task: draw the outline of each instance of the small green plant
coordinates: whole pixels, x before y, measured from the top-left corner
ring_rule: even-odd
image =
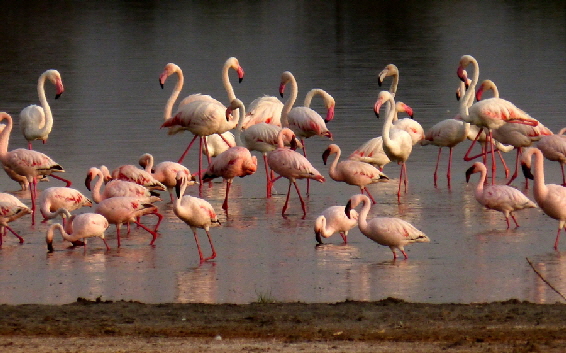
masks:
[[[275,303],[276,301],[271,292],[271,290],[265,293],[266,292],[260,292],[256,290],[257,300],[256,298],[256,303],[264,304],[269,303]]]

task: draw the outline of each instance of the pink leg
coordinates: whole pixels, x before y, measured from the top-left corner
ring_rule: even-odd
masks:
[[[301,195],[300,191],[296,182],[293,182],[294,185],[300,200],[303,212],[303,216],[302,219],[305,219],[306,217],[306,208],[305,203]]]
[[[24,243],[24,239],[18,234],[10,227],[6,225],[5,228],[6,229],[8,230],[19,239],[19,243],[21,244]]]
[[[32,145],[31,141],[28,141],[28,149],[30,150],[34,149],[32,147]]]
[[[66,183],[66,187],[70,187],[72,184],[72,182],[59,176],[55,174],[51,174],[51,178],[52,177],[56,179],[60,180]]]
[[[228,146],[229,147],[235,147],[231,145],[229,141],[228,142],[222,134],[218,134],[221,138]]]
[[[449,147],[449,155],[448,166],[447,175],[448,189],[452,188],[451,187],[451,164],[452,159],[453,147]]]
[[[340,234],[345,244],[346,242],[347,244],[347,234],[346,236],[345,232],[341,232],[338,234]]]
[[[198,136],[196,135],[195,134],[193,138],[186,149],[178,161],[178,163],[182,163],[187,153],[188,153],[194,142]]]
[[[157,233],[156,233],[137,221],[135,223],[140,227],[148,232],[152,235],[152,239],[150,243],[150,245],[153,245],[156,239],[157,235]]]
[[[205,261],[202,253],[196,230],[196,228],[192,228],[194,235],[195,240],[199,254],[200,261],[201,263]]]
[[[437,158],[437,160],[434,174],[433,175],[434,186],[437,187],[437,174],[439,166],[439,163],[441,155],[442,147],[439,147]]]
[[[304,139],[301,138],[301,142],[303,145],[303,154],[305,158],[307,158],[306,147],[304,140]],[[306,195],[309,196],[310,194],[310,179],[307,178],[307,186]]]
[[[30,190],[32,205],[32,227],[35,223],[35,213],[36,215],[35,208],[36,204],[35,203],[37,192],[37,178],[33,178],[33,180],[30,186]]]
[[[489,130],[488,137],[488,143],[489,143],[491,147],[492,159],[492,185],[495,184],[496,168],[495,157],[494,144],[491,130]]]
[[[564,169],[564,165],[565,164],[561,163],[561,168],[563,181],[562,186],[566,186],[566,178]]]
[[[213,245],[211,236],[208,229],[205,229],[205,231],[207,235],[211,248],[212,252],[211,256],[203,260],[205,261],[213,259],[217,256],[215,249]]]
[[[226,211],[228,211],[228,198],[229,192],[232,182],[231,178],[230,180],[226,180],[226,190],[225,199],[222,205],[222,209],[223,209]]]
[[[518,174],[518,168],[521,152],[521,147],[518,147],[517,150],[516,157],[515,170],[513,174],[507,183],[508,186],[510,184],[517,178]]]
[[[282,216],[285,216],[285,212],[288,206],[289,199],[290,195],[291,184],[294,183],[290,180],[289,179],[289,183],[288,192],[286,197],[286,201],[283,207],[282,212]]]
[[[405,251],[403,250],[401,250],[402,253],[405,259],[408,259],[408,257]]]
[[[153,214],[157,216],[158,217],[158,221],[155,227],[154,228],[154,232],[157,232],[158,228],[164,217],[163,215],[162,215],[156,210]]]
[[[203,170],[202,167],[202,155],[203,143],[203,139],[201,136],[199,143],[199,160],[198,164],[199,176],[199,196],[202,197],[202,188],[203,184],[202,175],[201,171]]]
[[[119,248],[121,246],[120,231],[121,224],[116,224],[117,236],[117,247]]]
[[[372,202],[373,204],[377,204],[376,203],[373,197],[370,193],[368,189],[365,187],[360,187],[362,195],[364,192],[364,190]]]
[[[513,214],[512,212],[511,214],[510,214],[516,226],[517,229],[519,226],[519,225],[514,215]]]
[[[554,245],[554,249],[557,250],[558,250],[558,246],[560,237],[560,233],[562,229],[560,224],[557,234]]]
[[[404,179],[405,193],[407,193],[408,187],[408,175],[406,165],[406,163],[404,162],[402,167],[403,169]]]
[[[465,162],[466,161],[470,161],[476,158],[477,158],[477,156],[473,157],[469,157],[469,155],[473,147],[479,138],[483,129],[484,128],[480,128],[480,129],[474,140],[468,149],[464,157]],[[484,155],[486,154],[484,153],[483,153]]]
[[[400,173],[398,189],[397,195],[398,197],[398,202],[400,199],[401,192],[401,188],[403,181],[403,166],[401,163]]]
[[[271,193],[271,189],[272,187],[270,175],[269,168],[267,161],[267,156],[264,152],[263,154],[264,163],[265,167],[267,188],[266,193],[266,197],[269,198],[272,196]]]
[[[497,150],[497,152],[499,156],[502,163],[503,167],[505,171],[505,177],[506,179],[509,175],[509,170],[504,159],[502,154],[500,150]]]

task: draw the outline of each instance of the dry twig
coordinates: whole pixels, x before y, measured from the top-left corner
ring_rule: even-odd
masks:
[[[566,297],[549,282],[545,279],[539,271],[535,268],[533,264],[528,257],[526,259],[529,264],[534,271],[542,280],[544,282],[554,291],[559,295],[565,300],[566,300]]]

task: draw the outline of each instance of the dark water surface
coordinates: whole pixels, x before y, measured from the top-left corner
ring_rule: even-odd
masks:
[[[63,165],[75,188],[89,195],[83,181],[90,166],[135,164],[142,153],[151,152],[157,161],[177,159],[192,136],[188,133],[169,136],[161,128],[163,108],[177,78],[171,77],[162,91],[157,80],[166,63],[175,62],[185,71],[185,86],[180,98],[200,91],[228,103],[221,82],[220,68],[228,57],[236,56],[245,70],[245,79],[239,86],[231,72],[237,96],[247,104],[260,95],[277,95],[281,72],[293,71],[299,86],[299,103],[310,88],[322,87],[336,98],[336,118],[328,126],[346,156],[367,139],[380,135],[382,124],[371,111],[378,93],[377,74],[387,63],[397,64],[401,75],[397,98],[410,105],[424,128],[455,114],[456,67],[462,54],[471,54],[480,62],[480,79],[490,78],[497,83],[502,97],[513,102],[556,132],[566,124],[564,103],[566,34],[565,12],[562,2],[457,2],[311,1],[282,1],[104,2],[34,2],[25,7],[7,6],[0,14],[3,26],[0,44],[2,83],[0,109],[13,115],[16,123],[9,149],[26,146],[16,121],[22,108],[37,101],[36,85],[38,76],[49,67],[60,70],[66,92],[55,102],[53,86],[45,85],[55,122],[47,144],[34,143],[34,147]],[[287,181],[278,181],[274,198],[265,200],[263,165],[256,174],[234,182],[228,217],[220,210],[225,188],[218,182],[202,194],[218,211],[223,226],[211,230],[219,257],[200,266],[191,230],[174,216],[170,202],[158,205],[166,218],[154,247],[149,246],[150,236],[136,227],[117,250],[114,225],[107,231],[111,250],[107,253],[98,238],[90,241],[86,252],[56,241],[54,254],[46,254],[45,237],[46,223],[30,227],[29,216],[11,224],[27,240],[22,246],[9,234],[0,253],[1,303],[68,303],[80,296],[108,300],[135,300],[154,303],[169,302],[248,303],[265,296],[279,301],[332,302],[346,300],[376,300],[390,296],[421,302],[480,302],[515,298],[543,303],[561,299],[528,267],[527,256],[556,288],[566,291],[566,261],[552,247],[558,223],[534,208],[517,213],[521,228],[506,230],[502,214],[485,210],[474,199],[472,186],[465,183],[464,172],[470,165],[461,159],[469,141],[455,148],[452,189],[446,187],[444,160],[438,189],[433,186],[432,178],[437,148],[416,146],[408,162],[409,192],[398,203],[395,197],[399,167],[390,163],[384,170],[394,180],[369,187],[377,202],[369,214],[400,217],[414,224],[432,239],[431,243],[408,246],[409,260],[392,261],[391,252],[352,229],[346,245],[337,234],[316,248],[313,227],[315,217],[329,205],[344,204],[357,188],[329,180],[325,184],[313,183],[306,219],[302,219],[297,197],[293,193],[289,218],[280,217]],[[309,156],[315,167],[328,176],[320,156],[330,141],[316,137],[308,140]],[[546,163],[547,183],[558,183],[561,179],[558,163]],[[4,174],[0,179],[1,191],[13,192],[19,187]],[[196,169],[196,149],[190,152],[184,163],[192,170]],[[60,182],[53,180],[39,187],[60,186]],[[201,232],[201,243],[208,254],[207,240]],[[15,193],[29,204],[29,194]],[[505,155],[512,166],[515,152]],[[198,188],[189,188],[188,194],[198,195]],[[523,188],[522,176],[514,185]]]

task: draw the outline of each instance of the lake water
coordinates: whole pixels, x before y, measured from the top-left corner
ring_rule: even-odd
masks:
[[[91,166],[135,164],[142,153],[151,152],[157,161],[177,160],[192,136],[188,133],[169,136],[160,128],[164,106],[177,78],[171,76],[162,91],[157,77],[169,61],[178,64],[184,71],[185,85],[180,98],[198,92],[209,94],[228,104],[219,70],[230,55],[238,58],[247,75],[240,85],[231,72],[237,96],[247,104],[260,95],[277,95],[281,72],[289,70],[297,77],[300,103],[308,90],[317,86],[330,92],[336,100],[336,117],[328,126],[346,156],[369,138],[381,135],[382,122],[375,119],[372,109],[379,90],[376,74],[391,62],[401,70],[398,98],[414,108],[415,118],[426,128],[456,113],[457,65],[462,54],[471,54],[480,62],[480,78],[495,80],[502,97],[510,100],[556,132],[565,125],[566,106],[563,98],[566,76],[563,66],[566,48],[566,18],[562,2],[469,2],[300,1],[232,2],[212,1],[172,2],[35,2],[23,6],[7,5],[0,15],[3,25],[0,48],[3,89],[0,98],[0,108],[16,118],[9,149],[27,145],[17,126],[18,113],[27,105],[38,102],[36,87],[38,75],[52,67],[61,73],[66,92],[55,102],[54,87],[45,86],[55,122],[47,144],[34,143],[34,148],[51,156],[64,167],[75,188],[90,196],[82,181]],[[566,291],[566,239],[557,252],[552,249],[558,223],[534,208],[517,213],[521,228],[506,230],[502,214],[484,209],[474,200],[472,184],[465,183],[464,171],[471,165],[461,159],[469,142],[455,148],[452,189],[446,187],[446,160],[442,163],[438,189],[431,182],[437,148],[416,146],[408,162],[409,192],[396,201],[399,166],[390,163],[384,170],[393,180],[369,187],[377,202],[369,214],[395,216],[409,221],[429,236],[432,243],[408,245],[409,260],[392,261],[391,252],[352,229],[346,245],[337,234],[317,248],[313,230],[314,219],[329,205],[344,205],[357,188],[328,179],[325,184],[312,183],[305,220],[293,193],[288,218],[280,216],[288,183],[279,180],[274,198],[265,199],[263,165],[255,175],[234,181],[228,216],[221,211],[225,187],[219,182],[204,186],[203,195],[218,211],[223,226],[211,229],[218,257],[201,265],[190,228],[176,218],[168,201],[158,204],[165,217],[155,247],[149,246],[150,236],[136,227],[117,249],[114,225],[107,232],[111,250],[107,252],[99,239],[90,240],[88,248],[66,249],[67,245],[57,240],[55,253],[46,253],[45,239],[46,223],[31,227],[29,216],[11,224],[26,240],[22,246],[9,234],[0,252],[1,303],[69,303],[78,297],[158,302],[250,303],[264,296],[278,301],[331,302],[347,300],[377,300],[390,296],[418,302],[482,302],[515,298],[540,303],[555,302],[561,298],[538,278],[526,258],[560,291]],[[330,141],[315,137],[307,141],[311,163],[327,177],[329,173],[320,156]],[[547,183],[559,183],[562,177],[557,163],[546,163]],[[15,192],[19,186],[5,175],[0,178],[1,191]],[[191,170],[197,169],[195,148],[184,161]],[[200,231],[204,252],[209,253],[206,237]],[[62,185],[54,179],[39,188]],[[504,157],[513,166],[514,151]],[[29,204],[29,194],[15,193]],[[190,188],[188,194],[198,195],[198,188]],[[523,188],[523,177],[513,184]],[[320,111],[320,101],[313,106]]]

